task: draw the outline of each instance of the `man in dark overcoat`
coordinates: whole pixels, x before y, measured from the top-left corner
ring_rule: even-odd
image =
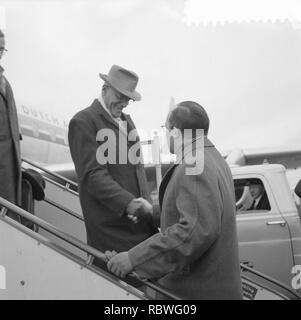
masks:
[[[19,205],[21,204],[21,169],[20,146],[20,137],[17,113],[13,92],[11,87],[8,81],[4,75],[3,76],[4,70],[0,65],[0,196],[13,203]],[[0,29],[0,60],[7,50],[5,47],[5,38],[4,34]],[[16,220],[20,221],[20,218],[14,212],[8,212],[7,215]]]
[[[136,132],[135,126],[130,116],[122,111],[127,106],[130,100],[136,101],[141,99],[140,94],[135,90],[138,82],[138,76],[133,72],[116,65],[113,65],[108,74],[99,74],[104,81],[100,97],[94,100],[89,107],[77,113],[70,121],[68,134],[70,150],[78,178],[80,199],[86,226],[88,244],[103,252],[110,250],[123,251],[128,250],[157,232],[152,219],[152,207],[143,164],[141,160],[139,138]],[[95,264],[103,265],[99,260]]]

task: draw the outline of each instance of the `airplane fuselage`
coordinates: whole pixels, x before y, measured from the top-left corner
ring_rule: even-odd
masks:
[[[33,108],[28,107],[24,105],[20,105],[17,107],[20,130],[22,135],[21,146],[21,153],[23,158],[29,159],[43,165],[68,163],[72,162],[68,145],[68,140],[67,136],[68,130],[68,121]]]

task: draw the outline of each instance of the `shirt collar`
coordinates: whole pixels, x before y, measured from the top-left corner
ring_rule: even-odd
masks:
[[[194,157],[192,153],[197,149],[203,149],[207,147],[214,147],[214,146],[211,141],[206,137],[208,136],[199,136],[197,137],[192,139],[186,140],[183,146],[179,147],[179,148],[176,153],[177,154],[178,153],[176,162],[174,163],[179,164],[183,159],[184,161],[186,156],[188,160],[189,160]],[[182,149],[183,147],[182,152],[181,151],[181,147]]]
[[[100,103],[103,107],[105,110],[115,122],[119,123],[120,120],[121,122],[121,118],[119,117],[113,117],[110,111],[107,107],[102,96],[102,95],[101,93],[98,99]]]
[[[255,199],[255,207],[256,207],[263,196],[263,192],[259,197]]]
[[[103,99],[102,95],[100,94],[99,98],[98,99],[100,103],[108,114],[112,117],[112,116]]]

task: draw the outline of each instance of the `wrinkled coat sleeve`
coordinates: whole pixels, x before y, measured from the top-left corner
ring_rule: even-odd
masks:
[[[181,271],[184,267],[192,263],[204,254],[217,238],[220,233],[221,223],[221,201],[215,185],[202,176],[189,176],[184,174],[176,180],[176,185],[174,194],[176,205],[176,212],[166,212],[161,214],[179,214],[178,222],[165,229],[164,233],[159,233],[146,240],[140,244],[129,250],[129,257],[134,268],[140,276],[147,278],[159,278],[168,273]]]
[[[96,154],[98,146],[94,125],[92,121],[90,122],[86,119],[73,118],[70,122],[68,136],[70,149],[73,160],[75,164],[76,171],[78,176],[79,182],[85,182],[84,185],[87,186],[88,192],[100,202],[102,203],[118,215],[122,216],[125,212],[126,207],[131,200],[135,198],[134,195],[123,188],[111,176],[106,165],[100,165],[96,159]]]

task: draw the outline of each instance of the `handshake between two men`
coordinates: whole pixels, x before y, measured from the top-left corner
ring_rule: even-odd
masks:
[[[133,271],[133,267],[130,260],[127,252],[122,252],[118,253],[114,251],[105,251],[105,257],[106,261],[108,270],[118,276],[122,278],[132,271]],[[136,198],[131,201],[128,205],[126,209],[126,213],[128,218],[134,223],[138,223],[141,219],[153,219],[154,210],[152,205],[145,199],[140,197],[141,198]]]
[[[145,199],[140,197],[141,198],[136,198],[131,201],[128,205],[126,209],[126,213],[128,218],[135,223],[137,223],[141,220],[143,219],[152,217],[153,212],[153,208],[151,204],[146,200]]]

